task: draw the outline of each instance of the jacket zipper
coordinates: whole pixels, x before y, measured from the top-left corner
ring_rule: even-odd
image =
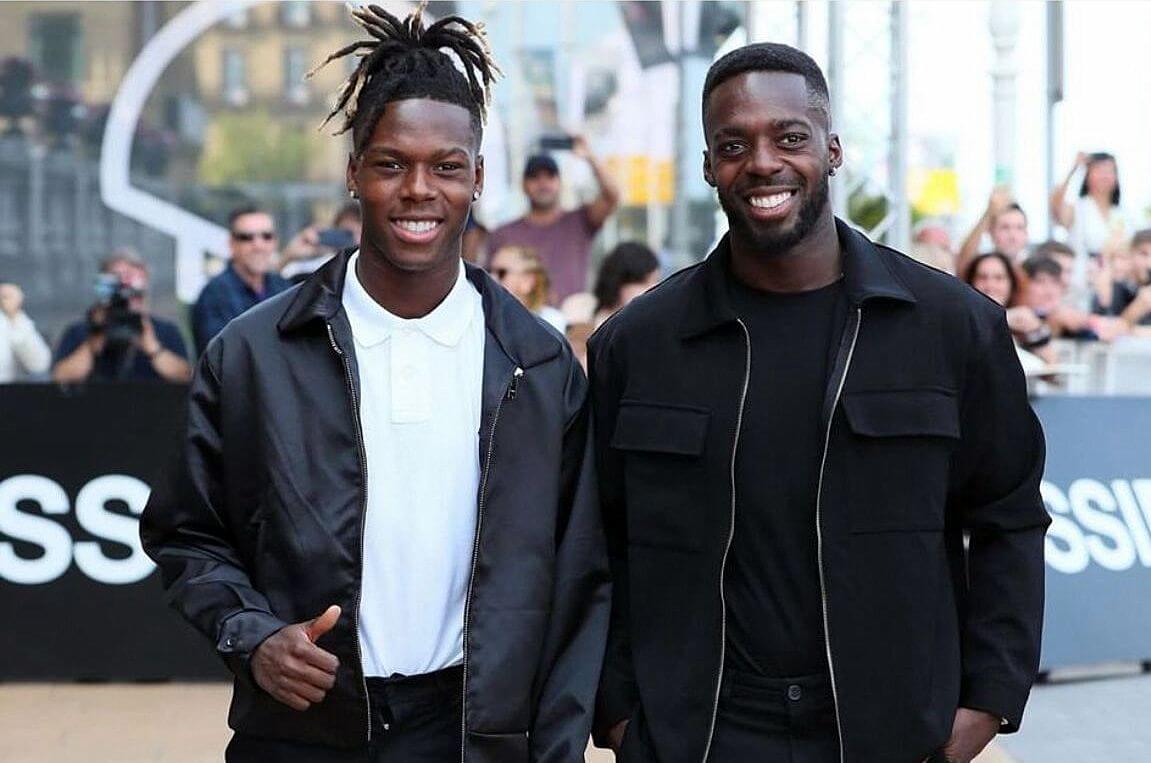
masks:
[[[829,626],[828,599],[824,572],[821,503],[825,469],[829,449],[831,429],[834,413],[840,399],[855,349],[861,325],[862,309],[857,306],[855,325],[843,370],[837,384],[825,431],[825,439],[819,474],[816,501],[816,525],[817,553],[825,644],[833,703],[836,721],[840,763],[844,763],[845,758],[842,729]]]
[[[363,489],[361,491],[361,518],[359,538],[359,558],[361,578],[364,555],[364,539],[366,520],[367,476],[366,449],[364,443],[360,416],[358,395],[353,380],[350,364],[345,353],[336,342],[331,324],[326,323],[327,331],[332,348],[340,358],[344,368],[346,381],[352,408]],[[360,608],[362,592],[362,578],[357,586],[354,616],[355,644],[367,715],[367,740],[371,742],[371,703],[365,676],[363,672],[363,661],[360,643]]]
[[[505,393],[500,399],[496,406],[489,431],[489,441],[481,478],[476,528],[473,546],[471,568],[465,602],[463,630],[462,636],[463,646],[462,696],[461,713],[461,763],[465,762],[466,755],[467,713],[467,694],[470,610],[475,576],[479,553],[481,533],[486,504],[487,487],[494,448],[496,428],[504,402],[515,399],[518,393],[518,384],[525,371],[517,365]]]
[[[726,655],[726,613],[725,580],[726,562],[734,537],[736,513],[736,460],[746,400],[749,386],[751,365],[752,360],[750,334],[742,319],[736,319],[744,334],[746,351],[745,372],[732,447],[730,470],[730,483],[731,499],[729,531],[721,563],[719,579],[719,594],[721,609],[721,625],[720,656],[713,707],[707,740],[702,758],[702,763],[707,763],[713,740],[722,685],[722,678]]]

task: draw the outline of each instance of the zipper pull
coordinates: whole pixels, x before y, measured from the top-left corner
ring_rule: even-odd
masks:
[[[524,374],[522,368],[517,367],[514,372],[507,394],[506,399],[513,400],[516,398],[518,391],[518,384],[520,379]]]
[[[327,332],[332,349],[339,355],[342,357],[344,353],[338,345],[335,339],[333,329],[331,323],[326,323]]]

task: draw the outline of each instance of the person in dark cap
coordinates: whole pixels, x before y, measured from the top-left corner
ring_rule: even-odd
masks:
[[[532,155],[525,164],[523,188],[531,207],[526,215],[495,230],[489,243],[489,251],[494,252],[508,246],[531,248],[539,254],[546,268],[552,285],[551,302],[557,304],[569,295],[587,290],[590,248],[596,234],[619,204],[619,189],[600,160],[591,152],[583,136],[574,136],[571,151],[588,162],[598,185],[599,193],[593,201],[568,212],[560,207],[561,181],[558,166],[554,158],[545,154]]]

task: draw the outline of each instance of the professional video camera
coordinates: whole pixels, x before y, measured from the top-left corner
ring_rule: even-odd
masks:
[[[89,312],[89,333],[102,333],[107,346],[121,347],[129,345],[143,332],[142,316],[130,306],[133,299],[142,295],[142,291],[122,282],[115,274],[101,274],[96,281],[97,302]]]

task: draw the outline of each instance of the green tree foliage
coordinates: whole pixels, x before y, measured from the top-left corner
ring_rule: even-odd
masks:
[[[300,181],[305,179],[308,159],[317,149],[315,134],[301,126],[277,121],[264,112],[218,114],[214,118],[198,166],[198,180],[209,185],[226,185],[234,183]]]

